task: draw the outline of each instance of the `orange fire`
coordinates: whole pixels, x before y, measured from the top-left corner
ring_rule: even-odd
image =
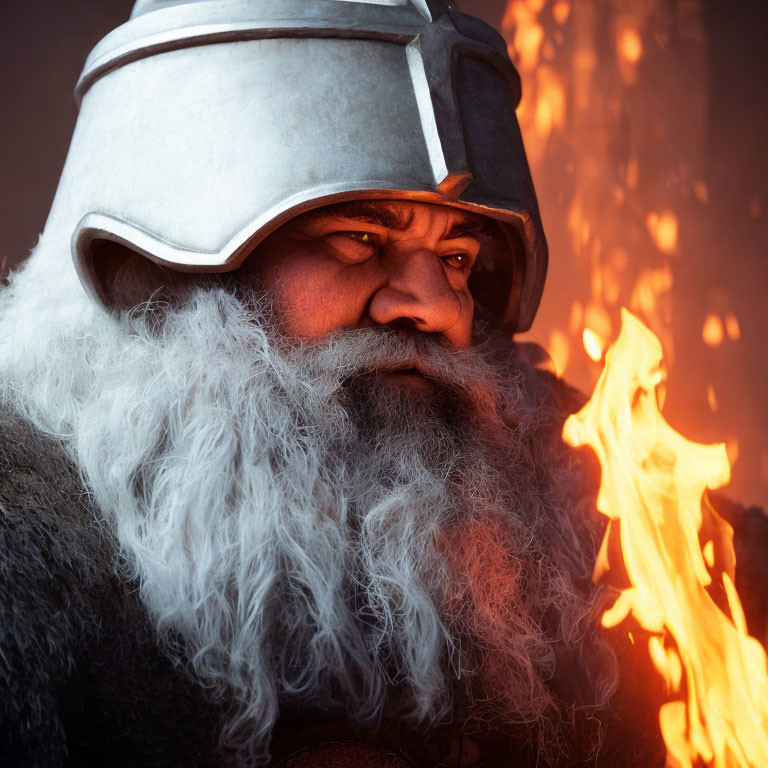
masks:
[[[701,384],[687,382],[670,401],[673,419],[694,430],[699,426],[701,413],[712,413],[714,425],[727,426],[733,456],[739,443],[743,455],[734,470],[734,496],[764,503],[768,482],[760,454],[768,444],[753,422],[744,422],[740,378],[722,374],[725,359],[739,363],[737,344],[745,331],[715,276],[704,304],[693,298],[694,289],[684,276],[698,271],[712,197],[705,123],[708,101],[706,67],[708,42],[703,0],[507,0],[500,26],[524,84],[518,115],[550,243],[552,266],[542,306],[530,339],[546,346],[558,374],[588,392],[596,382],[608,344],[620,323],[620,308],[625,305],[661,339],[668,370],[697,356],[708,361]],[[763,215],[760,199],[749,204],[753,217]]]
[[[609,533],[618,527],[623,563],[612,562],[605,539],[595,570],[595,579],[608,580],[617,568],[626,570],[631,586],[620,591],[615,604],[603,615],[603,626],[614,627],[631,614],[651,635],[647,652],[664,679],[670,699],[660,710],[660,726],[668,751],[667,766],[690,768],[703,763],[714,768],[765,768],[768,764],[768,661],[761,643],[748,635],[743,610],[734,586],[734,554],[731,529],[706,502],[705,489],[726,485],[731,474],[724,445],[704,446],[688,441],[664,422],[656,396],[663,379],[661,342],[636,318],[624,308],[620,338],[607,352],[605,366],[589,403],[565,423],[564,439],[573,446],[590,445],[602,464],[602,478],[597,509],[609,519]],[[708,589],[721,584],[727,599],[727,613],[713,599]]]

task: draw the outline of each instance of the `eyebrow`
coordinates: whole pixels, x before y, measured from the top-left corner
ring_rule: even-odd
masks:
[[[491,236],[491,228],[492,224],[488,218],[478,214],[466,213],[467,219],[455,222],[443,238],[447,240],[465,237],[472,237],[478,239],[483,239]]]
[[[323,207],[305,214],[313,218],[323,216],[332,216],[381,226],[389,229],[406,230],[411,224],[414,217],[414,211],[397,206],[392,206],[375,201],[367,201],[363,200],[338,203]],[[487,234],[489,221],[484,215],[456,210],[464,217],[453,224],[450,230],[444,235],[443,239],[452,239],[468,236],[480,238]]]
[[[393,229],[403,230],[408,228],[412,222],[414,215],[413,210],[409,211],[397,206],[391,206],[380,202],[363,200],[346,202],[328,205],[305,214],[311,218],[317,218],[327,216],[343,218]]]

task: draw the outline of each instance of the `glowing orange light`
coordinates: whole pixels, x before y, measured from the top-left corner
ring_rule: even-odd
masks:
[[[694,194],[699,202],[705,205],[709,203],[709,194],[707,184],[703,181],[698,181],[694,183],[693,188]]]
[[[667,211],[661,213],[653,212],[649,213],[646,219],[646,227],[656,247],[663,253],[671,253],[676,250],[678,239],[678,220],[674,213]]]
[[[711,539],[705,543],[705,544],[702,550],[703,555],[708,567],[711,569],[715,567],[715,560],[714,543]]]
[[[584,307],[582,303],[578,301],[574,301],[572,304],[568,322],[568,333],[572,336],[576,336],[581,328],[582,327],[584,312]]]
[[[599,362],[602,358],[604,347],[604,342],[596,332],[589,328],[585,328],[582,336],[584,348],[591,359],[596,362]]]
[[[725,316],[725,328],[728,338],[732,341],[737,341],[741,335],[740,326],[738,320],[734,314],[730,313]]]
[[[639,179],[639,165],[636,159],[630,159],[627,164],[625,179],[627,187],[633,190],[637,188]]]
[[[567,337],[565,333],[556,327],[550,334],[547,349],[554,366],[555,372],[558,376],[562,376],[566,372],[570,354],[570,345]]]
[[[528,2],[516,2],[508,4],[505,15],[502,21],[502,30],[511,33],[514,51],[519,67],[524,71],[530,71],[535,69],[539,62],[540,49],[544,41],[544,30],[537,17],[544,4],[543,0],[532,0]]]
[[[718,411],[718,403],[715,392],[713,387],[710,383],[707,387],[707,401],[712,412],[715,413]]]
[[[618,38],[618,49],[621,56],[628,64],[637,64],[640,60],[643,54],[643,43],[637,31],[630,27],[624,27],[620,32]]]
[[[537,71],[538,96],[534,116],[535,128],[540,138],[546,140],[554,129],[562,127],[565,121],[566,103],[565,90],[559,78],[550,67],[542,65]]]
[[[707,503],[704,491],[727,484],[731,473],[724,445],[704,446],[686,440],[665,422],[658,408],[656,391],[663,379],[661,343],[628,311],[622,310],[622,334],[606,355],[606,365],[588,405],[566,421],[563,437],[571,446],[591,445],[603,466],[598,510],[610,520],[593,577],[609,582],[619,573],[629,578],[630,587],[617,587],[620,596],[603,617],[605,627],[616,627],[630,614],[651,635],[647,650],[657,670],[665,678],[669,700],[659,711],[659,721],[668,752],[667,765],[682,768],[705,764],[713,768],[760,768],[768,765],[768,660],[760,643],[748,635],[743,610],[734,586],[732,530]],[[720,608],[706,589],[712,582],[721,585],[727,600],[727,612]],[[699,545],[699,533],[705,520],[718,541]],[[607,545],[609,540],[620,542],[621,551]]]
[[[529,68],[535,67],[538,61],[540,48],[544,37],[543,28],[536,23],[520,27],[514,41],[515,47],[519,54],[521,60]]]
[[[582,75],[593,72],[598,67],[598,59],[596,53],[590,49],[582,48],[575,51],[573,58],[573,65],[575,69],[580,70]]]
[[[566,23],[570,15],[571,9],[570,3],[566,0],[559,0],[554,5],[552,9],[552,14],[556,23],[561,26]]]
[[[659,411],[663,411],[666,400],[667,392],[666,386],[662,383],[660,383],[657,388],[656,391],[658,406]]]
[[[643,271],[638,277],[634,287],[630,301],[630,305],[633,311],[641,312],[647,317],[654,317],[657,311],[660,297],[671,290],[673,283],[673,276],[668,264],[660,268]]]
[[[709,347],[716,347],[721,345],[724,339],[725,333],[721,318],[715,314],[709,314],[706,318],[702,330],[702,339]]]
[[[606,340],[612,335],[612,326],[610,313],[601,305],[595,302],[591,302],[585,309],[584,324],[595,332],[601,339]],[[603,341],[601,346],[605,347],[605,341]]]
[[[620,296],[621,286],[621,280],[617,271],[610,265],[605,265],[602,270],[602,293],[605,303],[609,306],[614,306],[618,304]]]

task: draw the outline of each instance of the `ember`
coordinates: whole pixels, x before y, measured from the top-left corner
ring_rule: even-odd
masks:
[[[649,656],[665,681],[670,699],[659,712],[661,730],[668,750],[668,766],[691,768],[701,761],[714,768],[755,768],[768,765],[768,678],[766,654],[759,642],[748,635],[743,609],[734,585],[735,558],[730,527],[707,503],[704,490],[728,483],[730,471],[725,445],[704,446],[686,440],[666,423],[660,412],[656,391],[664,379],[660,341],[635,316],[623,309],[621,337],[607,352],[605,366],[589,404],[565,422],[564,439],[573,446],[589,445],[596,451],[603,470],[597,509],[610,520],[593,576],[610,584],[617,571],[627,573],[631,586],[620,590],[616,601],[603,617],[604,627],[615,627],[631,614],[651,635],[648,645]],[[608,540],[620,540],[621,562],[617,562]],[[722,609],[711,595],[721,584],[725,599]]]

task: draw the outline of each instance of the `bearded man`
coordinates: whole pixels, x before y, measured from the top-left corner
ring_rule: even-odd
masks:
[[[515,116],[520,84],[498,34],[439,0],[352,2],[348,0],[139,0],[130,22],[111,33],[92,53],[77,89],[81,114],[53,209],[37,250],[0,296],[0,389],[3,406],[0,458],[0,742],[5,765],[24,766],[405,766],[662,765],[665,753],[646,703],[655,692],[622,661],[620,694],[616,655],[598,629],[603,597],[589,579],[600,531],[592,510],[594,479],[589,462],[560,443],[561,425],[580,397],[537,366],[542,352],[511,340],[533,320],[545,280],[546,247]]]

